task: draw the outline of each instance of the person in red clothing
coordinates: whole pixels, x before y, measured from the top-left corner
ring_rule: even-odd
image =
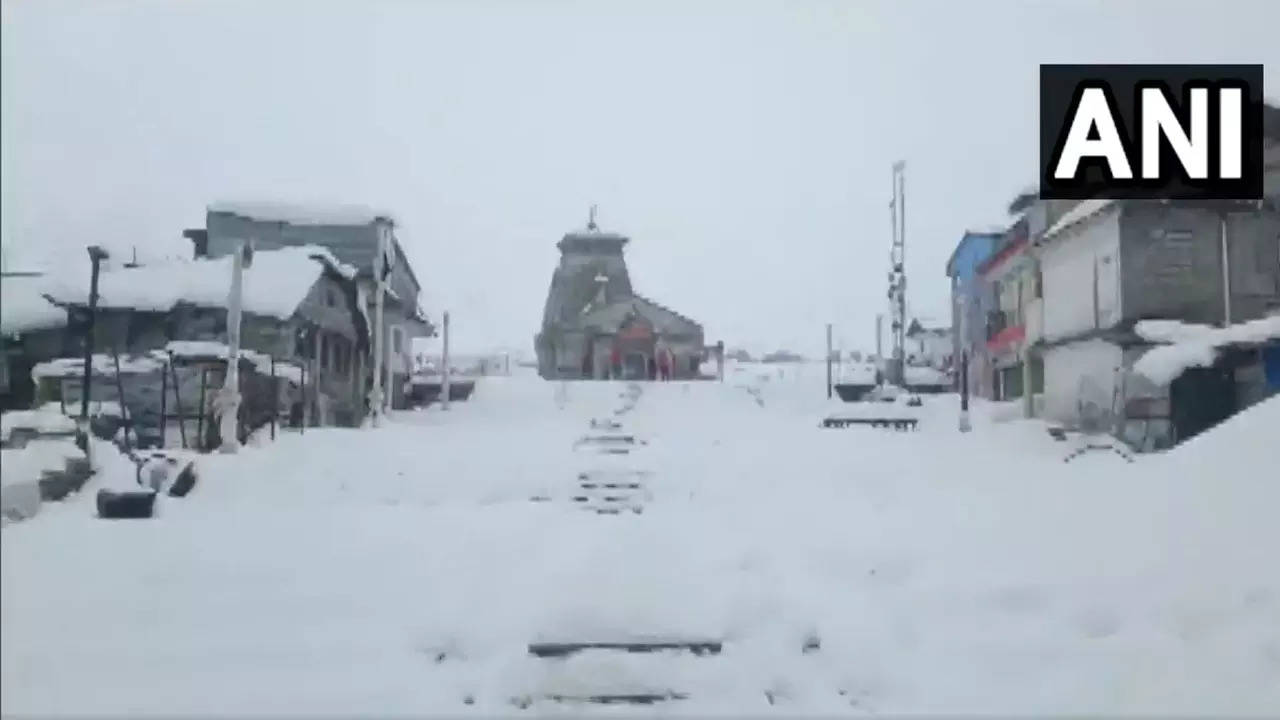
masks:
[[[657,356],[658,372],[659,378],[663,381],[669,381],[671,378],[671,357],[669,349],[664,346],[658,349]]]
[[[612,350],[611,354],[610,371],[610,377],[613,379],[618,379],[621,375],[621,356],[618,347],[615,345]]]

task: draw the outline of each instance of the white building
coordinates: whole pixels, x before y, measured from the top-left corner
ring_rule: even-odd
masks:
[[[1110,422],[1120,369],[1124,366],[1122,348],[1109,334],[1123,319],[1120,265],[1120,204],[1103,200],[1082,201],[1043,235],[1038,254],[1043,285],[1042,322],[1043,359],[1045,379],[1044,410],[1046,417],[1065,422]]]
[[[922,325],[918,320],[914,320],[908,328],[905,351],[908,363],[919,366],[925,366],[944,371],[952,367],[954,348],[954,344],[951,329],[947,327],[930,328]]]

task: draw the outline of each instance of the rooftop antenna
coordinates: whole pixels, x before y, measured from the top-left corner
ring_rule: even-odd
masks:
[[[589,221],[586,228],[591,231],[598,231],[598,226],[596,222],[597,206],[596,204],[591,204],[589,211]]]

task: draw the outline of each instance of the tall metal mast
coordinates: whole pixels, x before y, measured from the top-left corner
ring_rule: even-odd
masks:
[[[890,203],[892,231],[888,298],[890,306],[893,357],[887,372],[890,381],[902,385],[905,380],[906,289],[907,283],[905,268],[905,162],[899,161],[893,164],[892,187],[893,197]]]

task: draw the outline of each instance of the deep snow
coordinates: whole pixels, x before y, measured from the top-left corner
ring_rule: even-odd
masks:
[[[152,523],[93,520],[90,492],[3,531],[3,676],[5,714],[508,714],[512,697],[651,689],[684,691],[690,698],[651,709],[658,713],[1022,713],[1269,714],[1280,706],[1280,534],[1273,431],[1280,423],[1280,400],[1273,399],[1168,454],[1126,462],[1099,452],[1063,463],[1071,444],[1054,442],[1038,422],[999,422],[1000,409],[976,404],[972,434],[957,433],[955,397],[928,398],[917,433],[816,427],[826,413],[851,407],[825,400],[823,367],[732,366],[724,383],[646,384],[622,425],[647,444],[624,457],[573,449],[592,421],[627,403],[621,383],[547,383],[532,377],[483,378],[471,400],[440,410],[400,414],[380,430],[311,430],[233,455],[200,457],[201,483],[187,500],[163,499]],[[529,641],[620,640],[638,635],[724,640],[724,653],[713,657],[585,654],[560,663],[526,656]],[[602,516],[581,511],[568,499],[578,472],[613,468],[649,471],[643,515]],[[810,634],[821,638],[820,652],[800,653]]]

